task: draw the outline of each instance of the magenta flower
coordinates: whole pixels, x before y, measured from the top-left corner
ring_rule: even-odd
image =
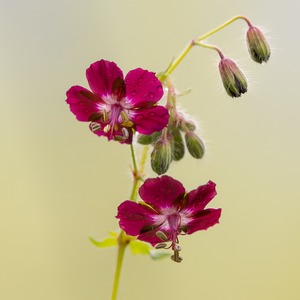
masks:
[[[122,203],[118,208],[118,213],[116,217],[120,219],[119,224],[122,229],[128,234],[134,236],[143,241],[150,242],[153,246],[157,245],[160,248],[165,248],[166,242],[170,241],[174,254],[171,258],[179,263],[183,259],[177,254],[180,250],[178,243],[178,235],[183,234],[191,234],[200,230],[205,230],[218,223],[221,213],[221,208],[213,209],[211,208],[205,209],[206,205],[216,196],[215,184],[211,181],[187,193],[180,182],[168,176],[160,177],[146,180],[139,190],[139,195],[145,201],[137,203],[129,200]]]
[[[100,60],[92,64],[86,71],[86,75],[91,91],[81,86],[73,86],[67,92],[67,97],[66,102],[70,105],[70,109],[79,121],[90,122],[90,127],[91,131],[100,136],[105,136],[110,140],[116,140],[122,143],[131,144],[134,131],[147,135],[160,130],[167,125],[169,116],[167,109],[165,107],[156,105],[163,95],[162,85],[155,75],[156,74],[140,68],[129,71],[124,80],[122,71],[115,63],[104,60]]]

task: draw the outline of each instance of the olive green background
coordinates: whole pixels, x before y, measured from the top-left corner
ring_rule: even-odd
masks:
[[[221,207],[223,211],[220,223],[207,231],[180,238],[184,262],[177,264],[168,259],[153,262],[146,256],[133,256],[130,252],[126,252],[119,292],[119,300],[137,299],[274,300],[297,300],[300,296],[300,253],[299,130],[300,126],[299,71],[300,38],[296,22],[300,7],[296,0],[276,1],[191,1],[120,1],[33,0],[25,1],[8,1],[0,0],[0,97],[0,125],[1,131],[0,170],[0,298],[4,300],[105,300],[110,298],[116,255],[115,248],[98,249],[89,242],[88,236],[100,239],[119,227],[115,218],[117,206],[129,196],[131,187],[129,147],[98,137],[90,132],[87,124],[76,121],[65,102],[65,92],[70,86],[78,84],[87,87],[85,70],[93,62],[102,58],[116,62],[124,72],[139,67],[154,71],[164,70],[174,56],[178,55],[189,40],[210,30],[237,14],[245,14],[253,23],[265,28],[273,50],[270,62],[263,66],[253,63],[248,55],[245,44],[246,23],[238,21],[209,39],[223,49],[224,53],[237,61],[249,78],[249,92],[240,99],[231,99],[224,93],[217,69],[218,56],[213,51],[196,47],[172,75],[178,90],[193,89],[190,94],[179,99],[181,108],[200,122],[199,133],[206,143],[207,152],[203,160],[195,160],[186,155],[183,161],[172,164],[168,174],[181,181],[189,191],[211,179],[217,183],[218,196],[211,202],[210,207]],[[155,176],[148,167],[147,176]]]

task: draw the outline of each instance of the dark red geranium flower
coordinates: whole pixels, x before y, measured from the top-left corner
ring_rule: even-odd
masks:
[[[113,62],[101,60],[92,64],[86,71],[86,75],[91,91],[81,86],[73,86],[67,92],[67,97],[66,102],[70,105],[70,109],[79,121],[90,122],[90,129],[96,134],[100,136],[105,136],[110,140],[116,140],[122,143],[131,143],[134,131],[144,134],[150,134],[156,131],[159,131],[167,125],[169,116],[167,109],[165,107],[156,105],[163,95],[162,85],[155,75],[156,74],[140,68],[130,71],[123,79],[123,74],[119,67]]]
[[[187,193],[180,182],[168,176],[160,177],[146,180],[139,190],[139,195],[145,201],[136,203],[128,200],[122,203],[118,208],[118,213],[116,217],[120,219],[119,224],[122,229],[129,235],[135,236],[139,239],[150,243],[154,246],[156,245],[164,249],[166,245],[165,242],[171,242],[171,246],[174,251],[173,260],[179,262],[183,259],[177,254],[180,250],[178,243],[178,235],[183,234],[191,234],[200,230],[205,230],[218,223],[221,213],[221,209],[205,208],[206,206],[216,195],[215,184],[211,181]]]

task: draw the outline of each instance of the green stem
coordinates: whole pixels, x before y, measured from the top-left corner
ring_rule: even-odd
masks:
[[[248,26],[253,26],[250,22],[246,17],[242,16],[236,16],[216,28],[201,36],[191,41],[182,52],[169,66],[166,71],[159,75],[158,76],[159,80],[163,81],[167,76],[171,74],[189,52],[195,44],[204,47],[216,50],[222,58],[222,52],[218,47],[206,44],[201,41],[219,31],[238,19],[242,19],[247,22]],[[132,237],[127,235],[122,229],[118,238],[118,250],[117,263],[116,267],[113,287],[111,300],[116,300],[123,261],[125,250],[130,241]],[[134,148],[132,144],[130,144],[132,160],[133,164],[133,170],[132,170],[134,179],[131,193],[130,200],[136,201],[137,196],[137,192],[140,181],[142,181],[142,174],[145,166],[148,149],[147,145],[144,148],[139,167],[138,169],[135,156]]]
[[[225,57],[224,56],[222,52],[219,47],[216,47],[218,46],[208,44],[201,41],[197,42],[195,42],[195,46],[196,45],[206,48],[211,49],[217,51],[221,59]]]
[[[115,300],[117,299],[117,295],[119,283],[120,276],[122,267],[123,259],[125,251],[127,244],[121,242],[121,241],[123,238],[124,231],[121,231],[119,238],[120,240],[118,250],[117,263],[115,272],[115,276],[114,281],[112,295],[111,300]]]
[[[130,144],[132,160],[133,164],[133,171],[132,169],[133,177],[133,184],[131,193],[130,198],[130,200],[135,201],[137,196],[138,182],[139,184],[140,177],[139,172],[138,170],[136,161],[134,148],[132,144]]]
[[[133,144],[130,144],[131,154],[133,165],[134,171],[136,174],[138,170],[137,169],[137,165],[135,156],[135,152],[134,149]]]
[[[127,235],[122,229],[118,237],[118,254],[113,287],[111,300],[117,300],[117,295],[119,284],[120,277],[123,261],[125,250],[127,246],[131,241],[132,237]],[[130,200],[136,201],[137,196],[137,192],[139,184],[142,179],[142,174],[144,170],[148,150],[149,146],[145,146],[142,155],[139,167],[139,170],[137,167],[134,148],[132,144],[130,144],[132,161],[133,163],[133,171],[132,169],[134,179],[131,193]]]
[[[162,81],[164,80],[166,76],[170,75],[174,70],[180,63],[189,52],[192,48],[195,44],[196,45],[203,40],[221,30],[235,21],[241,19],[245,21],[248,25],[248,26],[252,26],[251,22],[245,17],[240,15],[232,18],[221,25],[191,41],[182,52],[169,66],[166,71],[159,75],[158,74],[158,78],[161,82]]]

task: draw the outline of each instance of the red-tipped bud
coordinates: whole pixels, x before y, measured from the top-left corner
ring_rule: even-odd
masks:
[[[240,69],[234,61],[228,58],[222,58],[220,62],[219,63],[219,69],[224,88],[229,96],[234,97],[240,97],[243,93],[247,92],[247,81],[244,75]]]
[[[251,57],[255,62],[260,63],[266,62],[269,60],[271,53],[270,47],[264,35],[260,29],[256,27],[252,26],[251,25],[247,32],[247,42],[248,50],[251,56]]]

